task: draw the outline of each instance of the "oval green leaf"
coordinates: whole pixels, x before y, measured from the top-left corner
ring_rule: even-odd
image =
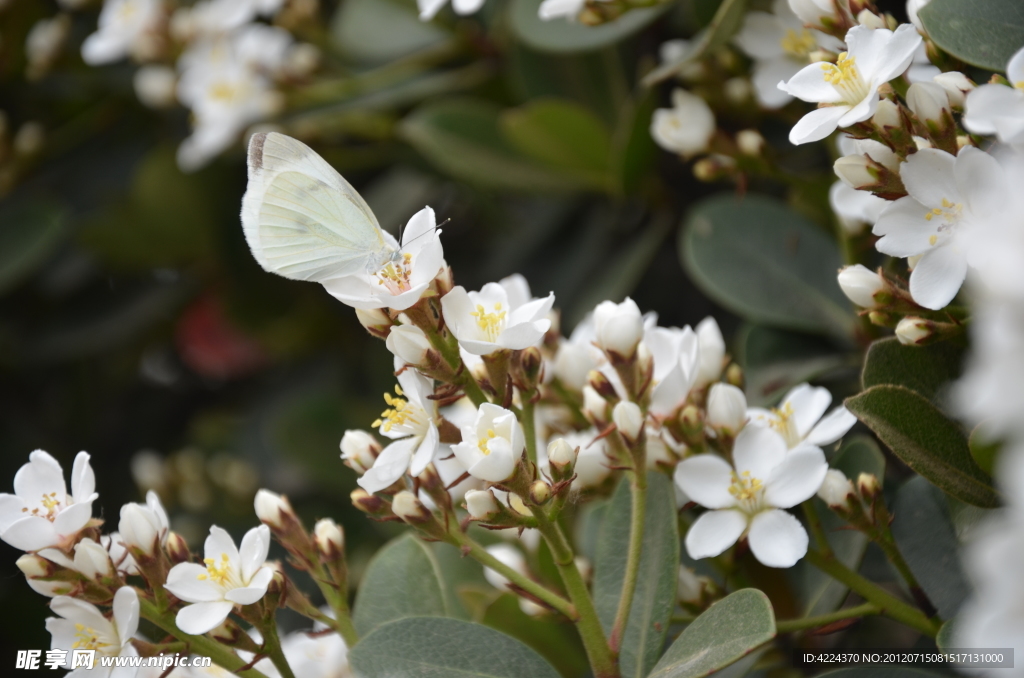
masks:
[[[737,340],[737,359],[743,368],[745,387],[749,403],[755,406],[765,406],[775,404],[790,388],[848,364],[848,357],[838,352],[831,343],[818,336],[790,332],[747,323],[740,331]]]
[[[863,388],[883,384],[890,384],[903,386],[933,401],[945,385],[960,376],[965,348],[950,342],[942,342],[923,347],[902,345],[895,336],[874,341],[868,349],[862,375]]]
[[[388,622],[407,617],[426,616],[444,617],[450,614],[449,605],[444,592],[443,579],[437,561],[428,545],[411,535],[405,535],[390,542],[381,549],[370,562],[356,596],[353,619],[356,629],[361,636]]]
[[[1017,0],[933,0],[919,11],[919,16],[931,38],[944,50],[970,64],[995,71],[1003,72],[1011,56],[1024,45],[1024,4]]]
[[[1000,499],[989,478],[972,458],[966,437],[959,425],[948,418],[923,396],[902,386],[878,385],[844,401],[847,408],[863,422],[906,464],[948,494],[966,503],[986,508],[999,506]]]
[[[426,617],[413,617],[385,624],[359,642],[350,652],[349,659],[356,675],[362,678],[560,678],[558,673],[534,651],[517,640],[499,632],[481,625],[453,619]]]
[[[566,53],[591,51],[612,45],[641,30],[659,17],[673,3],[665,2],[655,7],[628,11],[616,20],[597,26],[588,26],[562,18],[546,21],[540,19],[538,11],[543,0],[512,0],[509,10],[513,29],[522,42],[535,49],[547,52]]]
[[[680,242],[682,261],[691,278],[706,294],[726,308],[751,321],[767,325],[814,333],[848,336],[852,333],[854,317],[836,281],[836,272],[842,264],[838,248],[829,236],[778,200],[766,196],[748,195],[741,199],[732,194],[713,196],[701,202],[690,212]]]
[[[766,595],[757,589],[742,589],[715,603],[690,624],[669,648],[650,674],[650,678],[701,678],[719,670],[744,657],[775,637],[776,631],[773,609]]]
[[[620,667],[623,678],[644,678],[657,661],[663,647],[674,607],[680,554],[673,483],[662,474],[651,471],[648,475],[648,492],[640,566],[636,589],[620,653]],[[610,631],[614,621],[625,576],[631,518],[631,490],[628,480],[623,479],[609,503],[598,542],[594,570],[593,596],[599,617],[606,632]]]
[[[48,259],[63,240],[67,227],[64,211],[51,201],[9,202],[0,213],[0,295],[21,282]]]
[[[334,14],[331,26],[331,37],[333,45],[345,55],[358,61],[373,63],[386,62],[414,52],[434,46],[450,39],[450,35],[433,23],[423,22],[418,19],[416,4],[408,0],[345,0]]]
[[[484,625],[499,631],[521,641],[536,651],[564,676],[577,676],[586,675],[589,665],[586,653],[578,634],[571,624],[547,618],[527,615],[520,607],[520,599],[509,592],[501,595],[489,605],[479,621]]]

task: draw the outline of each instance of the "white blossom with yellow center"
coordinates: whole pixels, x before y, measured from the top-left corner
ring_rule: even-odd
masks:
[[[909,195],[892,203],[881,213],[872,233],[883,236],[875,245],[880,252],[897,257],[920,256],[910,277],[910,291],[916,303],[935,311],[947,305],[959,291],[969,266],[980,267],[983,263],[975,245],[981,231],[1002,209],[1007,197],[1007,182],[1004,170],[992,156],[977,148],[968,145],[957,156],[935,149],[924,149],[912,155],[901,165],[900,174]]]
[[[803,383],[792,388],[784,397],[778,407],[768,410],[760,408],[748,408],[747,415],[751,424],[769,427],[781,435],[791,450],[803,443],[819,446],[828,445],[837,441],[856,423],[856,418],[842,404],[825,415],[833,398],[827,389]]]
[[[140,614],[138,595],[132,586],[123,586],[115,592],[112,607],[112,619],[107,619],[96,606],[68,596],[55,596],[49,606],[60,617],[51,617],[46,620],[46,627],[52,637],[51,648],[68,651],[62,667],[71,668],[72,650],[93,650],[101,657],[133,657],[138,655],[130,641],[137,631]],[[88,675],[103,678],[127,678],[133,675],[136,669],[123,669],[103,667],[98,657]],[[67,675],[86,674],[84,670]]]
[[[373,465],[356,482],[367,491],[373,493],[387,488],[407,472],[414,476],[419,475],[434,458],[439,447],[439,434],[436,423],[437,411],[435,402],[428,397],[434,393],[433,382],[409,366],[398,377],[395,395],[383,394],[387,407],[373,424],[383,436],[394,439],[377,457]],[[402,369],[405,365],[397,358],[395,364],[396,370]]]
[[[791,567],[805,555],[809,537],[800,522],[784,510],[814,496],[825,477],[828,467],[821,448],[806,443],[789,451],[785,441],[773,428],[747,425],[737,436],[732,450],[735,468],[719,456],[709,453],[688,458],[678,465],[674,478],[680,489],[691,500],[711,510],[704,513],[694,522],[686,536],[685,543],[689,555],[695,559],[717,556],[746,535],[754,557],[769,567]]]
[[[21,467],[14,477],[14,494],[0,493],[0,539],[22,551],[35,551],[49,547],[64,548],[74,542],[77,535],[91,519],[93,501],[99,496],[95,491],[95,477],[87,453],[81,452],[76,456],[72,472],[70,494],[67,490],[61,466],[51,455],[40,449],[29,454],[29,462]]]
[[[486,355],[502,350],[519,350],[539,345],[551,324],[548,316],[554,302],[553,293],[542,299],[531,299],[528,286],[522,276],[512,276],[497,283],[488,283],[478,292],[469,292],[460,286],[455,287],[441,299],[444,320],[464,350],[473,355]]]
[[[87,64],[96,65],[114,62],[126,57],[139,50],[145,51],[145,46],[141,43],[147,39],[153,40],[163,18],[164,4],[162,0],[105,0],[99,18],[97,31],[86,38],[82,46],[82,57]]]
[[[265,564],[270,544],[270,529],[265,525],[261,525],[245,533],[239,549],[229,534],[220,527],[212,526],[205,543],[203,566],[196,563],[181,563],[174,566],[168,574],[166,588],[177,597],[190,604],[179,610],[176,619],[177,626],[186,633],[203,634],[221,624],[235,606],[253,604],[263,597],[273,576],[273,568]]]
[[[804,22],[796,16],[786,0],[774,0],[771,13],[760,11],[753,11],[746,13],[742,27],[733,39],[735,45],[755,61],[751,80],[759,103],[766,108],[773,109],[786,104],[793,98],[790,94],[779,89],[777,84],[792,77],[810,62],[809,55],[818,48],[837,52],[841,46],[840,40],[819,31],[805,28]]]
[[[672,108],[657,108],[652,117],[650,131],[655,142],[665,150],[676,153],[686,158],[707,150],[716,129],[716,120],[713,112],[704,99],[678,87],[672,94]]]
[[[1006,74],[1009,86],[998,84],[984,84],[967,93],[963,123],[968,130],[977,134],[995,135],[1001,142],[1015,146],[1019,150],[1024,150],[1024,46],[1012,56],[1007,65]]]
[[[512,475],[515,465],[525,450],[525,437],[521,427],[514,413],[496,405],[485,403],[479,407],[474,421],[470,424],[462,427],[462,442],[451,447],[455,456],[472,476],[481,480],[492,482],[500,482],[507,479]]]
[[[788,80],[777,83],[780,90],[804,101],[818,103],[820,107],[804,116],[792,129],[789,136],[791,143],[798,145],[823,139],[840,127],[846,127],[868,119],[875,113],[879,102],[878,87],[906,72],[923,40],[911,24],[903,24],[894,31],[857,26],[849,30],[845,38],[848,50],[839,54],[836,63],[824,62],[813,63],[803,68]]]

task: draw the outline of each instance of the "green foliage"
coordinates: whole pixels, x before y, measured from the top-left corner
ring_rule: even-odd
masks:
[[[620,667],[623,676],[642,678],[648,674],[661,653],[674,607],[680,549],[672,482],[662,474],[649,471],[647,505],[638,581],[620,653]],[[628,480],[623,478],[610,501],[599,538],[594,568],[593,594],[599,617],[607,634],[613,625],[625,576],[631,517],[631,492]]]
[[[332,19],[331,38],[335,46],[343,53],[359,61],[374,63],[386,62],[420,50],[435,47],[450,39],[450,35],[435,22],[421,22],[417,15],[416,3],[408,0],[344,0]]]
[[[359,642],[350,652],[349,659],[356,674],[362,678],[559,678],[559,674],[535,652],[517,640],[487,627],[459,620],[430,617],[412,617],[385,624]]]
[[[809,381],[849,364],[850,358],[838,352],[831,343],[817,336],[798,333],[747,323],[740,329],[736,342],[737,352],[736,359],[743,369],[747,396],[750,405],[761,406],[775,404],[789,389],[798,384]]]
[[[902,345],[896,337],[888,337],[874,342],[868,349],[862,374],[862,382],[865,389],[881,384],[901,385],[935,402],[945,385],[960,376],[964,351],[963,346],[948,342],[941,342],[922,347]]]
[[[775,199],[758,195],[748,195],[743,198],[729,194],[715,196],[698,203],[689,214],[679,243],[683,265],[694,281],[706,294],[725,307],[750,321],[781,328],[815,333],[845,336],[851,333],[853,320],[847,309],[849,305],[834,279],[841,262],[836,243],[819,229]]]
[[[572,625],[567,622],[530,616],[523,612],[517,597],[508,592],[497,597],[486,609],[480,621],[484,625],[502,632],[524,643],[536,651],[566,678],[582,675],[588,670],[589,664],[578,635]]]
[[[1003,72],[1009,59],[1024,43],[1024,6],[1017,0],[933,0],[919,11],[919,16],[929,36],[944,50],[969,64],[995,71]]]
[[[410,533],[393,540],[379,550],[369,564],[356,597],[353,617],[354,625],[362,637],[385,623],[408,617],[433,616],[441,617],[450,615],[449,602],[444,592],[442,574],[437,560],[427,545]]]
[[[988,475],[980,469],[971,456],[966,436],[960,426],[949,419],[921,395],[901,386],[878,385],[846,400],[846,407],[878,435],[881,440],[905,463],[948,494],[972,505],[991,508],[999,505],[999,497]]]
[[[650,678],[701,678],[724,668],[746,656],[776,636],[774,613],[766,595],[757,589],[742,589],[715,603],[690,624],[668,649],[650,674]]]
[[[669,8],[672,3],[664,2],[655,7],[629,11],[614,21],[596,27],[592,27],[561,19],[545,21],[538,17],[538,8],[543,0],[512,0],[509,7],[510,23],[518,38],[525,44],[535,49],[548,52],[565,53],[585,52],[611,46],[625,39],[647,26]]]
[[[63,240],[68,224],[64,210],[56,204],[42,200],[7,202],[0,213],[0,294],[5,293],[25,279],[50,257]]]
[[[958,550],[959,544],[945,498],[941,492],[919,475],[907,481],[898,491],[893,506],[894,519],[891,529],[901,552],[921,586],[943,619],[949,619],[957,613],[969,590],[969,585],[960,563]]]
[[[749,0],[722,0],[718,6],[710,22],[682,61],[665,64],[656,69],[645,78],[645,84],[652,84],[664,79],[681,70],[685,65],[699,61],[725,45],[741,28]]]

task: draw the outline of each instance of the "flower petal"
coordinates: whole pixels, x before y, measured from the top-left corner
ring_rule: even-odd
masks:
[[[240,569],[243,582],[248,582],[265,562],[267,558],[271,539],[269,527],[264,524],[251,529],[244,535],[239,549]]]
[[[829,391],[822,387],[813,387],[804,382],[790,390],[783,400],[782,407],[785,411],[787,405],[791,408],[800,439],[804,438],[827,410],[832,401],[832,397]]]
[[[405,248],[411,243],[415,241],[436,229],[436,219],[432,207],[426,206],[411,217],[405,226],[405,230],[402,236],[402,247]]]
[[[442,313],[445,321],[455,336],[459,339],[477,338],[468,325],[472,319],[471,313],[476,309],[467,291],[461,286],[456,286],[441,298]]]
[[[236,565],[239,563],[239,553],[238,549],[229,533],[225,530],[215,525],[210,527],[209,534],[204,543],[204,556],[213,560],[219,564],[222,560],[222,556],[226,554],[228,561]]]
[[[773,470],[782,462],[786,455],[788,447],[784,438],[773,429],[762,426],[745,426],[736,437],[733,450],[733,455],[736,471],[741,474],[749,471],[752,477],[764,481],[771,477]]]
[[[997,120],[1024,103],[1022,92],[1014,88],[999,84],[984,84],[969,92],[965,104],[965,112],[963,118],[963,123],[967,130],[977,134],[996,134],[998,126]]]
[[[90,455],[83,451],[78,453],[74,461],[71,480],[71,491],[75,502],[89,501],[87,499],[95,493],[95,475],[90,463]]]
[[[754,59],[763,60],[779,56],[784,53],[782,47],[782,41],[785,37],[785,32],[778,18],[772,14],[759,11],[751,11],[746,14],[740,31],[734,36],[733,41],[743,52]]]
[[[915,256],[928,251],[932,248],[931,239],[938,236],[938,227],[942,224],[941,220],[927,220],[926,215],[930,213],[928,208],[909,195],[890,204],[882,210],[872,230],[873,235],[883,236],[876,244],[876,248],[884,254],[897,257]]]
[[[169,571],[165,587],[179,599],[192,603],[223,601],[223,589],[209,579],[206,568],[196,563],[181,563],[176,565]]]
[[[790,131],[789,138],[792,145],[799,145],[824,139],[836,130],[839,121],[849,110],[848,106],[838,105],[814,110],[804,115]]]
[[[956,179],[955,170],[956,157],[935,148],[925,148],[911,155],[901,166],[900,174],[908,194],[927,208],[941,207],[944,199],[954,203],[963,202]]]
[[[959,152],[954,165],[955,179],[967,202],[967,206],[972,217],[986,217],[995,213],[1005,205],[1007,192],[1006,179],[1006,172],[991,154],[972,146],[966,146]]]
[[[5,493],[0,493],[0,533],[7,529],[13,523],[23,518],[25,514],[22,509],[26,508],[25,501],[16,495]]]
[[[491,482],[500,482],[507,479],[512,475],[515,465],[515,460],[510,453],[504,453],[496,449],[499,443],[504,441],[496,440],[489,445],[493,451],[488,455],[481,455],[477,462],[468,468],[469,473],[477,478]]]
[[[398,480],[408,470],[411,459],[419,440],[418,436],[411,436],[393,442],[386,447],[377,458],[372,468],[357,480],[358,484],[371,494],[385,489]]]
[[[915,53],[922,44],[922,39],[913,25],[909,24],[901,24],[891,35],[891,36],[877,53],[877,65],[872,66],[873,74],[871,81],[872,87],[877,87],[903,74],[911,64]],[[871,34],[877,31],[868,29]],[[849,41],[849,32],[846,40]],[[851,51],[854,45],[850,45]]]
[[[30,455],[30,462],[22,466],[15,475],[14,482],[14,490],[17,495],[31,504],[38,504],[43,496],[53,494],[55,499],[61,503],[65,503],[66,489],[61,466],[53,457],[43,450],[35,450]]]
[[[189,634],[198,635],[204,634],[220,625],[229,615],[234,606],[232,602],[202,602],[183,607],[176,616],[176,623],[179,629]]]
[[[806,554],[809,540],[805,529],[795,517],[784,511],[776,509],[762,512],[755,516],[751,524],[748,540],[752,553],[764,565],[777,568],[785,568],[793,566]]]
[[[764,500],[770,505],[777,508],[790,508],[813,496],[821,486],[829,467],[821,448],[805,444],[790,451],[782,462],[774,470],[771,476],[766,479]]]
[[[909,284],[911,295],[918,304],[932,310],[938,310],[946,306],[956,295],[965,279],[967,267],[966,257],[954,241],[942,246],[933,248],[923,256],[911,274]]]
[[[439,432],[435,424],[431,421],[427,433],[423,437],[411,459],[410,467],[409,471],[411,476],[417,476],[423,472],[433,459],[437,451],[439,442]]]
[[[755,65],[751,79],[758,102],[764,107],[770,109],[779,108],[793,99],[792,95],[780,89],[778,83],[792,78],[803,65],[799,62],[786,56],[781,56],[760,61]]]
[[[733,477],[733,469],[725,460],[714,454],[698,454],[686,459],[677,466],[674,475],[675,482],[690,499],[707,508],[714,509],[730,508],[736,505],[735,497],[729,492]]]
[[[52,546],[59,546],[60,538],[51,522],[39,516],[31,516],[14,522],[0,534],[1,539],[15,548],[25,551],[35,551]]]
[[[117,633],[113,626],[94,605],[68,596],[57,596],[52,599],[50,606],[53,611],[65,619],[92,629],[104,635],[113,636]]]
[[[91,499],[82,503],[76,503],[61,510],[54,519],[53,523],[53,527],[57,534],[64,536],[72,535],[84,528],[91,518],[92,512],[92,501]],[[97,496],[94,492],[93,499]]]
[[[810,444],[820,446],[828,445],[842,438],[857,421],[856,417],[841,404],[819,421],[806,437],[805,441]]]
[[[226,592],[224,596],[225,599],[234,603],[244,605],[253,604],[259,600],[265,595],[270,582],[273,579],[274,571],[271,567],[264,566],[259,569],[252,578],[248,586],[243,588],[236,588]]]
[[[746,528],[748,523],[747,516],[738,510],[726,510],[709,511],[701,515],[693,524],[687,533],[685,540],[686,549],[691,558],[698,559],[717,556],[736,543]]]
[[[119,639],[124,646],[137,632],[140,618],[140,605],[136,590],[130,586],[123,586],[116,591],[113,600],[113,619]]]
[[[826,72],[824,68],[825,64],[819,62],[810,64],[802,68],[787,82],[779,82],[778,88],[804,101],[815,103],[838,103],[842,100],[842,96],[824,77]]]
[[[508,327],[504,330],[498,338],[498,346],[512,350],[520,350],[540,344],[545,334],[550,327],[550,320],[544,319],[531,322],[526,322]]]

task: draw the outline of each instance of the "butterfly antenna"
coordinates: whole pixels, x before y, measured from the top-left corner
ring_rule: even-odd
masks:
[[[399,242],[402,247],[406,246],[410,244],[422,236],[427,235],[436,231],[437,229],[451,221],[451,218],[448,218],[439,224],[436,224],[433,228],[417,236],[407,243],[402,243],[401,234],[401,226],[400,229]]]

